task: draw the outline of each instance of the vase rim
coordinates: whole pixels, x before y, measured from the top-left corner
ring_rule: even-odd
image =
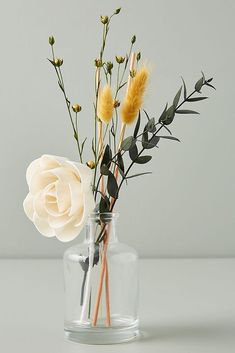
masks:
[[[101,212],[103,213],[97,212],[91,212],[88,217],[88,220],[99,220],[101,215],[103,217],[107,220],[112,221],[110,220],[115,220],[119,217],[119,213],[115,212]]]

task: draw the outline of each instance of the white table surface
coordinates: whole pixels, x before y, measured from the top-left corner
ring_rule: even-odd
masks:
[[[141,260],[141,283],[140,314],[142,335],[140,339],[130,343],[108,346],[90,346],[64,342],[63,337],[63,277],[62,260],[0,260],[0,353],[36,353],[111,352],[156,353],[235,353],[235,259],[181,259],[173,260],[158,260]]]

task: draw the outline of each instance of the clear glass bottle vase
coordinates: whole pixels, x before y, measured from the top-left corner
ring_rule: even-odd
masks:
[[[94,213],[89,216],[87,224],[86,235],[84,242],[70,248],[65,252],[64,257],[65,297],[65,320],[64,329],[66,339],[77,342],[91,344],[108,344],[119,343],[132,340],[138,335],[138,256],[136,251],[132,248],[118,241],[116,233],[116,221],[119,215],[112,213]]]

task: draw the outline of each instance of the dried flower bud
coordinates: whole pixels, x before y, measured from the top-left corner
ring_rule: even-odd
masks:
[[[80,112],[82,109],[82,108],[79,104],[75,104],[72,106],[72,110],[76,113]]]
[[[120,101],[119,100],[115,100],[114,103],[114,108],[118,108],[120,105]]]
[[[125,57],[120,56],[116,56],[116,62],[119,64],[123,63],[125,61]]]
[[[91,160],[86,163],[86,164],[90,169],[94,169],[95,167],[95,162]]]
[[[119,14],[121,10],[121,6],[120,8],[117,8],[115,12],[115,14]]]
[[[53,46],[55,42],[55,38],[52,36],[50,36],[49,39],[49,43],[52,47]]]
[[[134,78],[136,75],[136,70],[131,70],[130,73],[131,78]]]
[[[134,35],[131,40],[131,42],[133,45],[136,41],[136,36]]]
[[[102,67],[103,65],[102,60],[98,59],[95,59],[95,66],[98,67]]]
[[[113,67],[113,63],[112,62],[108,62],[106,63],[107,71],[110,75],[111,75]]]
[[[100,16],[100,19],[101,21],[104,25],[107,24],[109,19],[108,16]]]
[[[138,52],[136,58],[138,62],[141,58],[141,54],[142,53]]]
[[[63,62],[63,59],[57,58],[56,58],[54,62],[54,64],[57,68],[58,67],[62,66]]]

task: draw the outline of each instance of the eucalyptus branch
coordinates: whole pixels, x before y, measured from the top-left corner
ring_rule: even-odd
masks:
[[[155,127],[159,125],[161,125],[159,129],[154,133],[153,134],[151,138],[148,142],[148,145],[151,146],[151,141],[162,128],[166,128],[169,133],[171,134],[170,130],[166,127],[164,123],[158,121],[158,122],[153,124],[153,127]],[[195,90],[192,92],[182,100],[182,101],[178,106],[174,107],[174,111],[172,112],[174,113],[185,103],[197,92],[199,91]],[[112,162],[116,163],[115,161],[117,157],[120,154],[122,158],[123,156],[127,151],[128,153],[128,149],[126,150],[118,151],[118,152],[114,154],[110,160],[110,164]],[[139,138],[145,134],[145,129],[144,131],[138,134],[137,135],[135,138],[131,137],[136,141],[140,141]],[[143,148],[137,157],[138,158],[146,148]],[[203,85],[207,85],[208,81],[209,80],[205,81]],[[157,144],[152,144],[152,146],[155,146]],[[133,162],[131,166],[134,164]],[[173,139],[177,140],[176,138]]]
[[[189,102],[190,102],[190,98],[196,93],[199,93],[201,89],[204,85],[207,85],[213,88],[215,88],[213,86],[208,83],[213,79],[205,80],[205,79],[200,83],[200,87],[198,86],[197,85],[200,80],[196,83],[195,88],[196,89],[187,96],[186,95],[186,91],[185,82],[184,85],[184,98],[181,103],[176,106],[173,106],[174,108],[172,112],[173,117],[174,115],[184,103]],[[130,171],[133,166],[138,158],[142,155],[146,148],[144,146],[138,153],[135,159],[133,160],[132,161],[124,174],[120,183],[117,190],[117,194],[119,194],[120,190]],[[148,141],[151,145],[151,141],[165,125],[163,120],[163,122],[159,128],[153,133],[151,139]],[[115,198],[115,199],[112,206],[110,210],[110,212],[112,212],[117,200],[117,198]],[[144,132],[138,135],[137,135],[136,139],[142,135],[144,134]],[[157,122],[154,126],[158,125],[161,122]],[[125,150],[123,154],[126,152]],[[181,92],[181,88],[180,91],[178,92]]]
[[[128,174],[135,162],[136,161],[132,161],[125,173],[118,187],[118,189],[117,193],[119,193],[123,183],[125,180]],[[110,212],[112,212],[117,200],[117,197],[114,201],[112,206]],[[142,148],[138,154],[138,157],[137,158],[141,156],[141,155],[145,149],[146,148]],[[155,132],[153,136],[157,136],[155,135],[162,129],[163,125],[161,125],[161,127]]]

